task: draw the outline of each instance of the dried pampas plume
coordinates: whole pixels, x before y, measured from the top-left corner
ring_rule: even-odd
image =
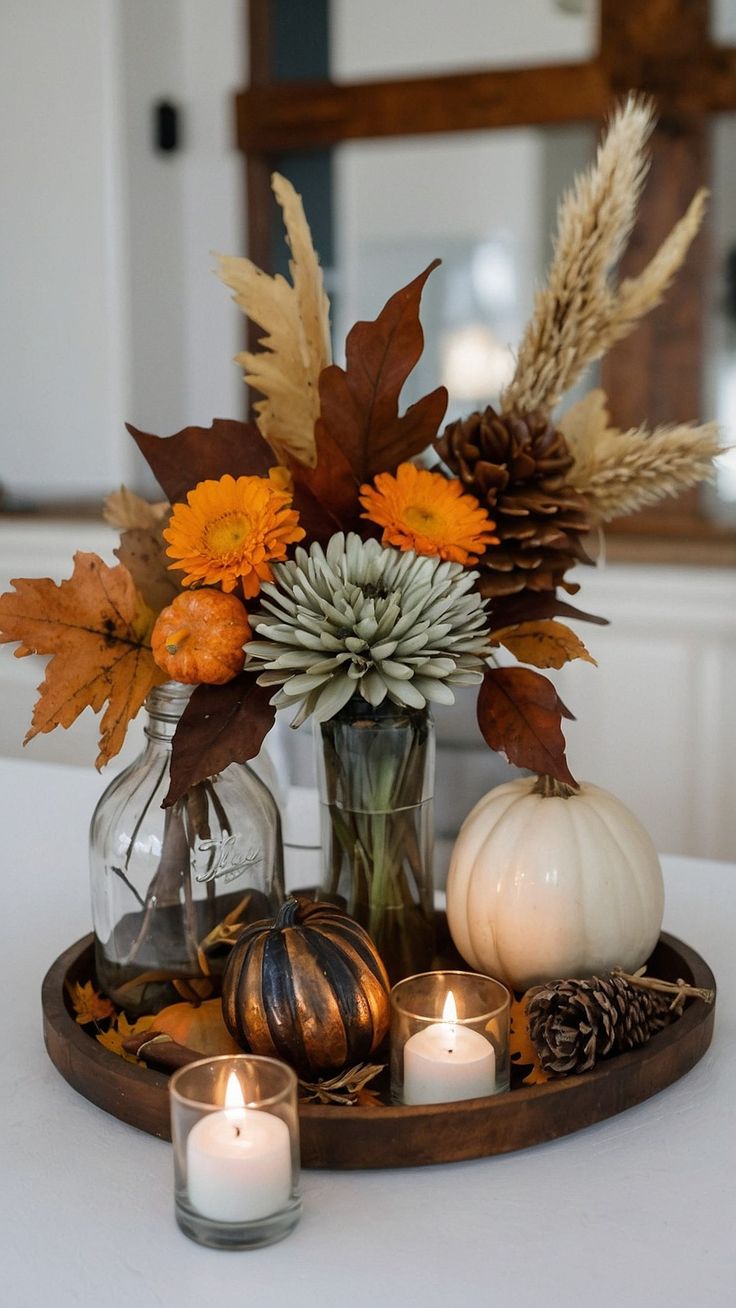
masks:
[[[235,292],[234,300],[266,333],[259,343],[265,348],[257,353],[245,352],[235,358],[244,368],[246,382],[266,397],[254,405],[260,432],[282,461],[290,456],[308,467],[316,464],[314,429],[320,406],[317,378],[331,360],[329,325],[329,302],[324,290],[322,274],[300,198],[289,181],[274,172],[271,185],[282,212],[291,254],[289,265],[292,284],[279,274],[271,277],[246,258],[217,255],[219,278]]]
[[[568,476],[570,484],[586,498],[591,521],[595,525],[635,511],[668,496],[675,496],[713,474],[712,460],[721,451],[717,424],[666,426],[650,432],[642,428],[621,432],[610,425],[606,396],[602,390],[593,390],[558,421],[575,462]]]
[[[580,176],[560,204],[555,248],[546,286],[537,294],[533,316],[521,340],[514,377],[503,395],[503,411],[551,409],[578,379],[586,366],[632,330],[639,319],[661,301],[699,228],[705,208],[706,191],[699,191],[688,209],[640,275],[615,284],[615,272],[631,233],[649,164],[645,148],[654,124],[653,108],[649,102],[631,94],[613,116],[592,168]]]

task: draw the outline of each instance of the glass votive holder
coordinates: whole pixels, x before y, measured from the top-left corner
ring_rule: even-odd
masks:
[[[394,985],[391,994],[391,1094],[393,1102],[408,1105],[443,1103],[498,1094],[509,1089],[509,1038],[510,993],[502,983],[480,974],[457,971],[436,971],[411,976]]]
[[[170,1103],[175,1172],[175,1208],[178,1225],[192,1239],[207,1246],[224,1249],[256,1248],[271,1244],[289,1234],[302,1214],[299,1193],[299,1134],[296,1073],[284,1063],[269,1057],[238,1055],[203,1059],[180,1068],[170,1080]]]

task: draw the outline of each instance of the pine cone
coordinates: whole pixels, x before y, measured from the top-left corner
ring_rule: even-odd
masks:
[[[623,977],[614,974],[609,976],[556,981],[530,990],[526,1004],[530,1035],[543,1069],[552,1077],[585,1072],[593,1068],[601,1058],[638,1047],[669,1023],[678,1013],[672,1006],[672,995],[639,988]]]
[[[448,425],[438,444],[439,454],[466,487],[490,512],[501,544],[490,547],[478,565],[481,574],[480,591],[485,596],[513,594],[526,588],[537,591],[554,591],[559,584],[572,593],[579,587],[563,580],[565,572],[577,561],[590,562],[581,544],[581,538],[590,528],[585,500],[565,483],[573,461],[564,438],[544,412],[499,415],[490,407]]]

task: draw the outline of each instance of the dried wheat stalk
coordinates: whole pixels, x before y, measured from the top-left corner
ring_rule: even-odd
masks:
[[[639,319],[659,302],[683,260],[702,220],[707,193],[700,191],[641,275],[616,285],[612,279],[631,232],[649,163],[644,150],[654,124],[652,105],[632,94],[613,116],[592,168],[579,176],[561,202],[554,252],[546,286],[537,294],[534,312],[521,341],[514,376],[503,396],[503,411],[551,409],[582,374],[586,366],[631,330]]]
[[[265,348],[257,353],[245,352],[235,358],[244,368],[246,382],[265,396],[254,405],[261,433],[281,459],[288,455],[311,467],[317,462],[313,428],[319,413],[318,377],[331,360],[329,325],[329,302],[324,290],[322,274],[300,198],[289,181],[274,172],[271,183],[283,215],[291,257],[289,265],[292,284],[279,274],[270,277],[248,259],[218,255],[218,275],[234,292],[235,301],[266,333],[259,343]]]
[[[570,485],[586,497],[592,524],[601,524],[669,496],[675,496],[713,474],[713,457],[721,451],[717,424],[690,425],[686,424],[658,428],[650,432],[643,428],[622,432],[610,426],[605,395],[601,390],[594,390],[562,417],[559,424],[575,461],[568,477]]]

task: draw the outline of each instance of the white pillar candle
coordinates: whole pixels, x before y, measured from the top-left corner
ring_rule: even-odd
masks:
[[[223,1110],[205,1115],[194,1125],[187,1139],[187,1187],[190,1206],[203,1216],[222,1222],[248,1222],[264,1218],[284,1208],[290,1197],[292,1185],[291,1146],[289,1128],[282,1119],[269,1112],[245,1108],[237,1077],[232,1072],[226,1094],[226,1106]]]
[[[495,1087],[495,1052],[491,1043],[479,1032],[457,1024],[455,1018],[454,998],[449,991],[441,1022],[434,1023],[417,1032],[407,1040],[403,1050],[404,1064],[403,1103],[409,1105],[451,1102],[494,1094]]]

